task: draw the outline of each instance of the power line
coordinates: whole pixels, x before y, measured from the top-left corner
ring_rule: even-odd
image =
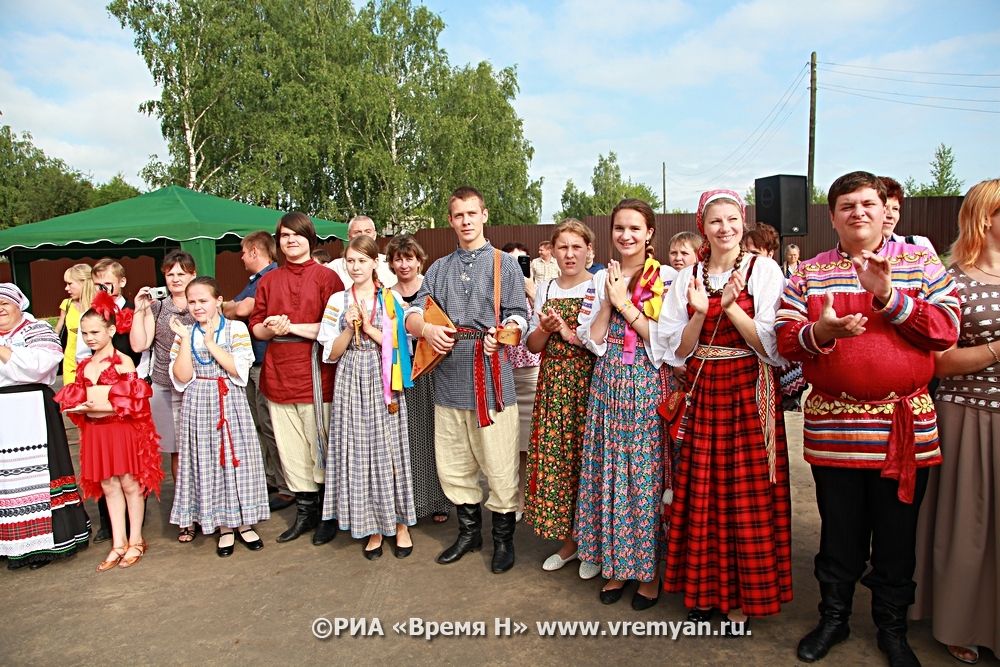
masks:
[[[978,73],[933,72],[929,71],[920,71],[901,69],[876,67],[870,66],[852,65],[821,61],[820,64],[829,65],[839,67],[878,71],[905,73],[923,75],[946,76],[979,77],[1000,77],[1000,74]]]
[[[743,156],[732,162],[727,167],[712,178],[700,183],[681,181],[668,176],[668,180],[685,187],[703,189],[718,186],[719,182],[757,157],[770,143],[801,103],[808,89],[804,89],[793,104],[789,106],[777,124],[772,123],[746,150]],[[779,117],[775,116],[775,121]]]
[[[900,100],[856,93],[820,85],[817,89],[848,95],[886,102],[906,105],[949,110],[983,113],[994,114],[1000,114],[1000,110],[990,110],[930,104],[911,102]]]
[[[720,174],[716,179],[721,181],[723,177],[731,175],[733,171],[751,162],[768,146],[803,100],[808,89],[802,91],[794,104],[790,106],[785,114],[779,122],[774,127],[767,139],[760,143],[764,138],[763,134],[758,142],[760,145],[755,152],[751,153],[753,146],[749,148],[747,153],[744,158],[735,162],[726,170]]]
[[[836,85],[828,84],[823,87],[826,89],[839,89],[843,91],[865,92],[912,98],[929,99],[948,101],[970,102],[991,103],[1000,103],[1000,99],[962,98],[920,95],[901,93],[875,89],[854,88]]]
[[[674,167],[670,170],[685,176],[693,177],[711,172],[726,164],[728,160],[739,152],[745,144],[753,138],[770,117],[773,123],[772,115],[776,118],[788,103],[794,90],[801,82],[808,71],[808,65],[804,65],[791,84],[748,136],[728,154],[712,166],[700,170],[688,171]]]
[[[956,83],[925,81],[920,81],[909,79],[904,79],[846,72],[824,68],[822,70],[831,73],[846,76],[907,83],[911,84],[930,85],[956,87],[974,88],[995,89],[1000,89],[1000,85],[985,85]]]

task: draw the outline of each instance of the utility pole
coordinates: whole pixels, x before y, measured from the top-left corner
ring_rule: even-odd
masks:
[[[816,112],[817,100],[817,56],[816,52],[812,52],[811,56],[810,71],[810,110],[808,136],[808,155],[807,178],[807,203],[811,203],[813,190],[814,178],[815,148]]]
[[[662,209],[663,214],[667,214],[666,191],[666,171],[665,160],[662,163],[662,191],[663,195],[662,200]]]

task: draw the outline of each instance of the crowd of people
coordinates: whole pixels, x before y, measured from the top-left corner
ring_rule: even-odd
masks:
[[[521,516],[537,535],[559,546],[540,566],[553,572],[578,559],[581,579],[601,577],[600,602],[614,605],[634,580],[633,609],[650,609],[664,592],[680,594],[693,622],[725,615],[729,633],[744,634],[751,618],[773,615],[792,599],[790,483],[784,416],[787,376],[805,379],[803,447],[815,484],[822,533],[815,561],[820,621],[797,645],[799,659],[814,662],[847,638],[856,583],[870,588],[879,648],[892,666],[920,664],[906,641],[907,617],[933,617],[933,634],[957,660],[973,663],[981,647],[1000,648],[998,526],[1000,403],[995,396],[1000,359],[996,312],[1000,310],[1000,179],[979,183],[966,194],[947,268],[926,238],[897,235],[903,189],[892,179],[854,171],[835,180],[827,198],[838,245],[807,260],[788,244],[780,266],[781,239],[767,224],[748,225],[743,198],[732,190],[711,190],[700,196],[695,229],[673,236],[665,264],[652,255],[657,220],[647,202],[625,198],[611,214],[612,258],[595,264],[593,231],[578,220],[565,219],[528,263],[524,247],[494,248],[485,237],[489,208],[474,187],[452,193],[448,218],[459,247],[424,270],[427,255],[411,235],[395,236],[380,254],[372,219],[352,218],[344,256],[322,264],[312,221],[300,212],[283,215],[275,231],[250,233],[241,245],[248,286],[228,301],[183,251],[168,252],[161,266],[167,288],[141,287],[133,305],[124,300],[125,270],[113,259],[69,269],[59,325],[73,335],[63,346],[52,328],[27,313],[28,301],[14,284],[0,284],[0,412],[19,415],[0,436],[0,552],[10,567],[36,569],[87,546],[91,529],[81,498],[101,499],[101,525],[94,540],[113,544],[98,571],[135,566],[147,550],[142,528],[146,497],[161,490],[161,453],[169,453],[173,493],[171,516],[180,543],[216,533],[218,556],[231,557],[237,540],[253,552],[265,546],[254,526],[294,502],[295,516],[278,543],[309,535],[317,547],[348,531],[369,561],[380,558],[387,537],[397,559],[413,554],[412,527],[424,516],[443,523],[455,509],[458,535],[436,560],[447,565],[483,547],[483,505],[491,514],[492,572],[507,572],[515,564],[514,533]],[[73,470],[59,408],[80,428],[79,476]],[[62,362],[65,386],[54,396],[50,387]]]

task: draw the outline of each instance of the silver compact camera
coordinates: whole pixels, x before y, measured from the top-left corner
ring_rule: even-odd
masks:
[[[154,287],[149,289],[149,295],[152,299],[161,300],[168,296],[168,290],[166,286],[162,287]]]

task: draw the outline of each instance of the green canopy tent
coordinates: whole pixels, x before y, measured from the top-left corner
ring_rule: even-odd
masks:
[[[30,297],[30,262],[37,259],[72,258],[114,253],[131,256],[149,255],[160,260],[170,248],[178,245],[194,257],[200,273],[214,275],[217,245],[238,247],[239,239],[253,231],[274,229],[283,212],[222,198],[176,186],[170,186],[149,193],[103,206],[0,231],[0,249],[11,261],[14,282]],[[312,218],[320,239],[337,238],[346,239],[347,224]]]

